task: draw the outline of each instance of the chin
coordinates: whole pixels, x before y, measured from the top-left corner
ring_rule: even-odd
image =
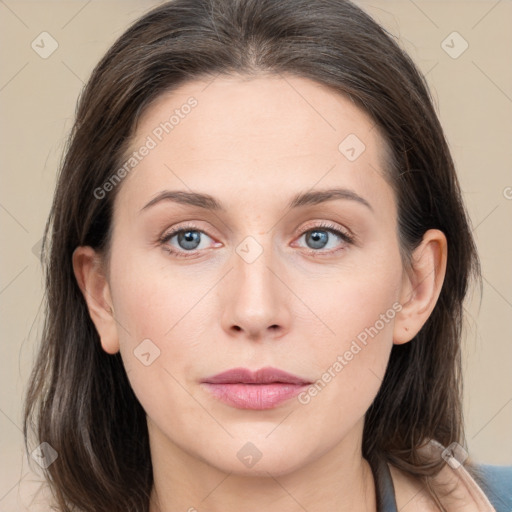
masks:
[[[262,437],[260,442],[253,437],[253,441],[234,441],[233,446],[219,451],[210,457],[204,459],[207,463],[216,467],[224,472],[242,476],[266,477],[271,476],[282,476],[294,472],[310,462],[313,457],[313,453],[307,453],[303,443],[285,445],[282,440],[276,438],[276,442],[272,443]]]

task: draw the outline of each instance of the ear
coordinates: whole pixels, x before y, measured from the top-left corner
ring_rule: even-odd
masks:
[[[434,308],[440,294],[445,277],[447,260],[447,241],[443,232],[432,228],[425,233],[421,243],[413,252],[411,260],[411,266],[405,270],[402,282],[400,302],[402,308],[395,318],[393,341],[397,344],[403,344],[413,339],[424,325]]]
[[[113,309],[109,284],[104,271],[102,258],[90,246],[79,246],[74,250],[72,258],[74,273],[88,307],[89,313],[99,335],[104,351],[110,354],[116,354],[119,350],[119,343]]]

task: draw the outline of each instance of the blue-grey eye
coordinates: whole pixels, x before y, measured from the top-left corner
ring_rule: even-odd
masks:
[[[193,250],[197,249],[201,241],[201,232],[193,230],[188,230],[186,231],[181,231],[176,234],[178,243],[180,247],[185,250]]]
[[[351,242],[350,238],[340,231],[334,228],[328,228],[318,227],[306,231],[301,235],[305,237],[308,248],[317,250],[326,249],[333,249],[342,242],[349,243]],[[328,243],[331,246],[327,247]]]
[[[181,253],[193,252],[195,250],[207,248],[212,239],[202,231],[198,229],[186,228],[182,228],[163,236],[160,241],[167,249],[176,254]]]
[[[328,232],[323,230],[313,230],[306,234],[306,241],[312,243],[311,248],[318,249],[322,249],[327,244],[328,240]]]

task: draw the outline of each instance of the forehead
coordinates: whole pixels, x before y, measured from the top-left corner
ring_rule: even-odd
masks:
[[[233,201],[234,187],[256,196],[260,192],[274,195],[311,188],[317,184],[321,187],[344,185],[374,194],[387,184],[382,178],[386,165],[387,147],[373,120],[351,100],[327,87],[305,78],[281,75],[252,78],[228,76],[207,81],[197,80],[183,84],[175,90],[161,95],[148,107],[139,121],[127,158],[144,146],[151,147],[137,163],[122,184],[119,196],[140,207],[143,199],[149,199],[164,188],[192,189],[207,192],[221,197],[229,192]]]

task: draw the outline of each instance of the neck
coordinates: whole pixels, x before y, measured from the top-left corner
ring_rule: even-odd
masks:
[[[241,510],[248,512],[296,512],[306,510],[318,512],[374,512],[376,508],[375,486],[371,469],[367,461],[361,455],[361,430],[345,438],[335,447],[324,454],[308,460],[304,465],[291,471],[280,474],[262,471],[245,474],[220,469],[209,462],[181,449],[152,424],[148,421],[154,484],[151,496],[150,512],[204,512],[229,512]]]

